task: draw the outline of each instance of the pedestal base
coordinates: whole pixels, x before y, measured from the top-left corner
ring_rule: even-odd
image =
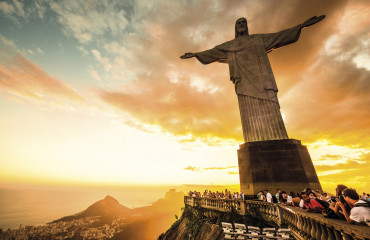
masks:
[[[270,140],[266,141],[250,142],[241,145],[238,154],[240,184],[241,190],[248,196],[255,195],[260,191],[267,189],[273,194],[279,189],[284,190],[288,193],[291,191],[299,193],[307,187],[315,190],[322,190],[321,186],[306,146],[302,145],[300,140],[290,139],[285,139],[281,140]]]

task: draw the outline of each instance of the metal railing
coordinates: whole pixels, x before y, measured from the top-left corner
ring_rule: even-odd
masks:
[[[308,213],[298,208],[283,206],[278,204],[259,201],[247,200],[244,201],[238,200],[201,198],[186,196],[184,199],[185,205],[223,212],[229,212],[235,209],[237,213],[241,215],[250,214],[255,216],[259,216],[264,220],[273,222],[280,226],[283,224],[287,225],[291,230],[293,235],[296,239],[300,239],[304,240],[308,239],[323,240],[370,240],[370,227],[366,226],[349,224],[344,220],[325,218],[322,214],[312,213]]]

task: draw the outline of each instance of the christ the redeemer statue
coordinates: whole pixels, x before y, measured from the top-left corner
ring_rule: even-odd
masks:
[[[235,85],[235,89],[238,99],[244,138],[245,142],[263,141],[267,140],[288,139],[287,132],[283,121],[277,96],[278,89],[276,83],[267,55],[270,52],[280,47],[296,42],[300,38],[301,29],[314,24],[322,20],[326,15],[311,18],[296,26],[276,33],[262,34],[255,34],[249,35],[246,18],[241,18],[236,21],[235,28],[235,39],[224,43],[213,48],[202,52],[184,54],[181,58],[184,59],[195,57],[203,64],[207,64],[218,61],[218,62],[229,63],[230,79]]]

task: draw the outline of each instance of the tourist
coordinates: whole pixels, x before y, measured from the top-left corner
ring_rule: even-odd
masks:
[[[316,195],[317,199],[318,199],[328,202],[330,205],[331,199],[330,201],[330,197],[327,197],[327,194],[326,193],[322,194],[318,191],[311,191]]]
[[[292,206],[299,206],[299,205],[301,201],[300,197],[296,194],[294,192],[290,192],[290,196],[292,197]]]
[[[320,193],[315,191],[316,192],[310,192],[309,194],[309,198],[314,200],[316,201],[324,207],[324,209],[323,213],[325,217],[330,218],[337,218],[337,216],[333,210],[331,209],[330,208],[330,203],[317,197],[317,195],[315,193],[321,194]]]
[[[336,188],[336,196],[332,196],[331,198],[330,209],[334,211],[338,216],[339,218],[344,219],[344,215],[342,213],[340,209],[336,204],[337,200],[342,196],[342,191],[348,187],[342,184],[338,184]],[[350,207],[345,203],[342,201],[346,207],[348,213],[350,211]]]
[[[367,199],[366,199],[369,203],[370,201],[370,194],[367,194]]]
[[[366,193],[364,191],[363,194],[361,198],[362,200],[366,201],[367,197]]]
[[[263,195],[263,192],[261,191],[259,191],[257,195],[257,200],[261,200],[261,195]]]
[[[203,194],[203,197],[207,197],[208,195],[208,190],[206,189]]]
[[[283,204],[286,205],[290,206],[294,206],[293,203],[292,196],[288,195],[285,191],[282,192],[283,200]]]
[[[225,190],[225,199],[228,199],[229,197],[229,192],[226,188]]]
[[[351,208],[350,212],[348,212],[344,204],[339,199],[336,203],[342,210],[344,216],[348,223],[364,223],[370,226],[370,208],[367,202],[363,200],[359,199],[359,195],[357,194],[356,190],[348,188],[347,188],[343,190],[343,194],[344,198],[347,203]]]
[[[324,211],[324,207],[319,203],[313,199],[310,199],[307,193],[306,192],[302,192],[301,195],[301,199],[302,197],[304,207],[303,209],[308,212],[322,213]]]
[[[312,199],[316,200],[316,196],[315,193],[311,192],[309,192],[308,195],[310,199]]]
[[[245,197],[245,195],[243,191],[242,190],[240,194],[241,198],[242,201],[246,200]]]
[[[267,202],[266,201],[266,198],[263,192],[264,191],[260,191],[257,195],[257,199],[263,201]]]
[[[234,192],[233,196],[232,194],[232,199],[238,199],[238,193],[236,192]]]
[[[303,209],[304,207],[304,201],[301,196],[301,194],[299,194],[300,199],[299,206],[299,207]]]
[[[266,189],[265,191],[266,199],[267,202],[272,203],[272,197],[271,193],[268,193],[270,192]]]
[[[336,201],[335,199],[342,195],[342,191],[347,188],[348,188],[348,187],[342,184],[338,184],[340,185],[337,185],[336,189],[336,193],[334,197],[333,195],[331,198],[332,202],[330,207],[334,210],[335,203]]]
[[[275,195],[277,203],[281,203],[282,197],[281,190],[279,189],[277,189],[277,193]]]
[[[265,202],[267,201],[266,196],[263,191],[261,191],[262,195],[261,196],[261,200]]]

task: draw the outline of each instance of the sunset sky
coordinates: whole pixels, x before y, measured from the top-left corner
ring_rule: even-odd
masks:
[[[336,184],[341,183],[361,191],[370,192],[370,1],[362,0],[309,1],[305,0],[193,1],[152,1],[120,0],[102,1],[0,0],[0,184],[119,184],[130,185],[209,184],[226,185],[239,183],[236,149],[243,142],[239,112],[234,86],[229,80],[228,65],[219,63],[203,65],[195,59],[180,60],[182,53],[206,50],[233,38],[235,20],[243,16],[247,18],[250,33],[270,33],[294,26],[315,15],[328,15],[323,21],[302,31],[299,41],[270,53],[269,57],[279,89],[279,99],[289,137],[300,140],[307,145],[323,188],[333,193]]]

